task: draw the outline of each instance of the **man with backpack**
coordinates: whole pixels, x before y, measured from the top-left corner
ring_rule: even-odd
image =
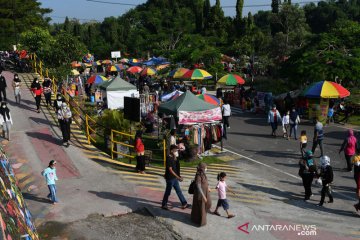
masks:
[[[312,195],[312,191],[311,188],[313,179],[317,174],[317,168],[314,160],[312,151],[308,150],[305,154],[304,158],[299,161],[299,165],[300,167],[299,171],[299,175],[302,179],[303,184],[305,191],[305,196],[304,201],[305,201],[309,200]]]
[[[333,170],[331,166],[330,165],[330,159],[328,156],[324,156],[320,158],[321,168],[320,174],[319,177],[321,177],[322,181],[321,199],[319,204],[318,205],[318,206],[322,207],[325,199],[325,194],[327,194],[329,198],[329,202],[327,203],[333,203],[333,197],[331,193],[331,189],[330,184],[332,183],[333,179]]]

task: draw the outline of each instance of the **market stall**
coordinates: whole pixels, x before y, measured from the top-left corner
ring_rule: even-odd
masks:
[[[107,104],[109,109],[120,109],[124,108],[124,98],[125,96],[130,97],[139,97],[139,92],[135,86],[127,82],[119,77],[117,77],[113,79],[113,80],[105,82],[99,86],[103,93],[102,95],[106,97],[107,99]]]

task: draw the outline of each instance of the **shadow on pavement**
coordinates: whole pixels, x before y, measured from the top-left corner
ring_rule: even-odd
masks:
[[[11,106],[15,107],[15,106],[20,108],[26,110],[34,112],[36,112],[36,109],[28,106],[27,104],[23,104],[28,100],[21,100],[21,104],[19,104],[13,101],[8,99],[7,101]]]
[[[344,129],[343,131],[338,131],[326,132],[325,130],[324,135],[325,136],[324,138],[326,141],[326,138],[331,138],[340,140],[344,140],[346,138],[347,134],[347,130]],[[339,149],[340,148],[342,141],[340,141],[338,147],[339,145]]]
[[[133,213],[139,209],[144,207],[148,209],[155,210],[157,214],[161,215],[161,217],[168,218],[187,224],[191,226],[198,226],[191,222],[190,214],[183,212],[162,210],[160,207],[161,204],[160,201],[153,201],[146,199],[134,197],[126,196],[110,192],[104,192],[90,191],[88,192],[94,194],[100,198],[107,199],[114,201],[118,201],[119,205],[123,205],[132,209]],[[168,201],[169,206],[177,207],[178,205],[180,208],[180,203],[175,203]],[[157,211],[156,206],[159,206]]]
[[[29,137],[36,138],[42,140],[58,145],[62,145],[62,139],[54,138],[51,134],[47,134],[36,132],[26,132],[26,133]]]
[[[288,167],[299,168],[299,164],[297,163],[274,163],[277,165],[287,166]]]
[[[299,159],[300,157],[300,153],[292,153],[277,151],[262,151],[246,150],[249,152],[253,152],[259,155],[260,155],[273,158],[284,158]],[[298,166],[297,163],[296,165]]]
[[[246,136],[255,137],[266,138],[277,139],[275,138],[274,137],[270,135],[270,131],[269,130],[269,134],[262,134],[250,133],[234,132],[228,132],[227,135],[237,135]]]
[[[36,196],[36,195],[24,192],[22,193],[24,198],[24,199],[29,200],[40,202],[44,203],[51,204],[51,200],[50,202],[49,199],[41,197]]]
[[[280,201],[293,206],[304,209],[316,210],[322,212],[330,213],[343,216],[354,217],[358,218],[359,216],[354,214],[354,212],[337,209],[332,209],[324,207],[319,207],[315,204],[313,204],[308,202],[304,202],[301,198],[301,200],[298,198],[299,201],[291,201],[295,199],[290,199],[291,195],[295,195],[294,193],[286,191],[282,191],[274,188],[255,185],[250,184],[238,183],[240,184],[246,188],[250,189],[254,191],[259,191],[271,194],[278,197],[284,198],[288,198],[290,201],[286,201],[282,200],[284,199],[270,198],[277,201]],[[342,198],[341,197],[341,195],[334,193],[334,200]],[[318,200],[320,201],[320,196],[318,196]]]
[[[29,117],[30,120],[34,122],[39,124],[43,124],[49,126],[58,126],[52,123],[47,120],[41,118],[33,117]]]

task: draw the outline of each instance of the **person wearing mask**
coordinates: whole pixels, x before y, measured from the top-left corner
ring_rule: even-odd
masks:
[[[61,130],[63,138],[63,144],[67,147],[69,147],[69,143],[71,130],[72,114],[70,109],[65,102],[64,102],[59,110],[58,109],[57,115]]]
[[[31,87],[34,95],[37,109],[37,112],[40,113],[40,106],[41,100],[41,96],[43,92],[43,89],[40,84],[38,79],[36,77],[33,82]]]
[[[1,104],[0,113],[0,122],[2,126],[2,133],[3,137],[10,141],[10,134],[11,126],[13,123],[10,111],[8,107],[6,102],[2,102]]]
[[[14,90],[14,94],[16,102],[20,104],[21,98],[21,81],[19,77],[18,78],[18,74],[14,74],[13,84],[12,85]]]
[[[272,109],[269,111],[268,116],[268,123],[271,125],[272,131],[271,135],[275,137],[276,137],[276,133],[278,125],[278,123],[282,121],[281,116],[279,112],[276,108],[276,105],[273,105]]]
[[[142,139],[142,131],[137,131],[135,137],[135,141],[134,146],[136,154],[136,158],[137,162],[136,169],[139,173],[144,174],[145,174],[145,156],[144,158],[145,148]]]
[[[56,162],[55,160],[51,160],[49,163],[48,167],[41,172],[41,175],[45,177],[46,184],[48,185],[49,192],[50,192],[47,196],[49,199],[54,205],[58,203],[58,200],[56,196],[56,191],[57,193],[55,181],[59,180],[58,179],[56,173],[56,167],[55,169]]]
[[[62,104],[66,102],[65,100],[60,93],[58,93],[56,98],[53,103],[53,106],[56,112],[59,112],[57,111],[61,108]]]
[[[224,127],[230,128],[229,122],[229,118],[231,115],[231,109],[230,105],[227,100],[224,100],[224,104],[222,106],[222,111]]]
[[[45,78],[45,79],[42,85],[43,86],[43,90],[46,103],[46,104],[48,108],[50,104],[51,106],[51,101],[52,87],[52,83],[50,79],[49,78]]]
[[[204,163],[199,163],[195,177],[195,186],[193,199],[193,203],[191,213],[191,220],[196,224],[199,226],[203,226],[206,225],[206,219],[207,213],[211,207],[211,203],[210,192],[207,176],[206,177],[207,165]]]
[[[5,101],[7,101],[6,95],[6,91],[7,85],[5,77],[2,75],[2,71],[0,69],[0,102],[4,100]]]
[[[298,113],[295,108],[296,107],[293,107],[290,114],[290,133],[289,137],[291,138],[293,131],[294,133],[294,137],[296,141],[297,139],[297,129],[300,122],[300,118]]]
[[[175,145],[171,145],[170,148],[170,153],[166,160],[166,166],[165,175],[166,183],[166,187],[164,195],[162,202],[162,209],[166,210],[170,210],[169,209],[167,205],[169,196],[170,196],[172,188],[174,188],[183,208],[181,209],[185,209],[190,206],[183,195],[182,191],[179,185],[179,181],[182,183],[183,179],[180,174],[180,164],[178,160],[179,153],[178,151],[178,147]]]
[[[312,152],[315,153],[315,151],[318,145],[319,145],[321,153],[321,156],[323,156],[323,140],[324,138],[323,125],[319,120],[318,118],[315,118],[314,121],[315,122],[314,133],[312,149]]]
[[[324,156],[320,158],[321,168],[319,177],[321,177],[322,181],[321,199],[319,204],[317,205],[322,207],[325,200],[325,194],[327,194],[329,198],[329,202],[327,203],[333,203],[333,197],[331,193],[331,187],[330,185],[333,181],[333,170],[330,164],[330,159],[328,156]]]
[[[311,185],[315,175],[317,175],[317,170],[315,162],[313,159],[313,154],[310,150],[305,153],[304,159],[303,157],[299,162],[299,167],[300,167],[299,171],[299,175],[302,179],[303,184],[305,191],[305,196],[304,201],[305,201],[309,200],[312,195]]]
[[[354,135],[354,131],[351,129],[349,129],[348,132],[348,136],[345,138],[339,151],[339,155],[343,150],[344,152],[347,165],[347,169],[346,170],[350,172],[352,171],[352,164],[351,160],[352,158],[355,154],[358,147],[357,140],[355,136]]]

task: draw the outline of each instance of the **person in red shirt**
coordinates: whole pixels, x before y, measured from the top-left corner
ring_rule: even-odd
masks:
[[[145,174],[145,160],[144,155],[145,149],[144,145],[142,141],[142,131],[137,131],[135,137],[135,142],[134,146],[136,154],[137,163],[136,168],[137,171],[142,174]]]
[[[31,87],[35,98],[37,110],[38,113],[40,113],[40,108],[41,96],[43,92],[43,89],[40,84],[38,79],[36,77],[33,82]]]

